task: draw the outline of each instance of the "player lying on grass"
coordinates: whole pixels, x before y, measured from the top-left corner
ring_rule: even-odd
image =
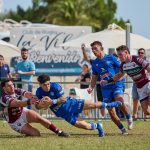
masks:
[[[24,90],[23,89],[15,88],[13,83],[12,81],[8,79],[1,82],[1,85],[4,91],[2,95],[1,102],[1,104],[4,108],[4,115],[8,123],[12,129],[23,134],[30,136],[40,136],[40,132],[35,128],[30,125],[30,123],[39,123],[48,129],[52,131],[58,135],[59,136],[68,137],[69,135],[61,130],[49,121],[46,119],[42,117],[36,112],[35,111],[24,108],[25,107],[29,105],[37,103],[37,99],[34,97],[32,93]],[[23,96],[26,98],[31,99],[26,101],[21,101],[20,99],[22,95]]]
[[[75,126],[76,127],[89,130],[93,130],[98,129],[99,134],[100,138],[104,136],[104,132],[101,124],[97,123],[88,123],[80,118],[79,119],[79,114],[84,110],[100,108],[107,108],[118,107],[122,105],[122,103],[118,101],[116,102],[109,103],[99,102],[95,103],[90,100],[87,100],[85,101],[81,99],[73,99],[70,97],[65,97],[62,88],[58,83],[54,82],[50,82],[50,78],[48,75],[44,74],[43,74],[39,76],[37,80],[38,80],[40,86],[36,91],[36,96],[43,101],[41,101],[41,102],[36,105],[36,108],[39,109],[43,108],[47,108],[49,107],[54,113],[57,117],[60,117],[64,119],[69,123]]]

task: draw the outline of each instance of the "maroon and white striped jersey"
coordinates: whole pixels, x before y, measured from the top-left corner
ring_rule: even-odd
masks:
[[[10,105],[12,101],[21,99],[21,95],[22,97],[26,91],[18,88],[15,88],[15,92],[12,94],[11,95],[4,92],[2,95],[1,102],[1,104],[5,107],[4,112],[4,116],[5,114],[6,120],[9,122],[7,123],[12,123],[16,121],[21,115],[23,108],[24,107],[10,107]]]
[[[137,87],[138,88],[142,88],[148,81],[149,83],[149,74],[148,74],[146,69],[149,64],[149,62],[148,61],[133,55],[131,61],[127,63],[124,63],[126,62],[121,63],[120,70],[121,68],[121,72],[125,72],[126,73],[132,78],[135,83]]]

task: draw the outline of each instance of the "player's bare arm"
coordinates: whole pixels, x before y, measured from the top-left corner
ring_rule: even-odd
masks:
[[[22,101],[17,99],[16,99],[12,101],[11,102],[9,106],[10,107],[25,107],[32,104],[36,104],[34,103],[37,101],[33,100]]]
[[[150,71],[150,64],[149,64],[146,69],[149,73]]]
[[[52,105],[52,100],[47,96],[46,96],[41,99],[41,100],[36,102],[35,105],[36,109],[46,109],[50,106]]]
[[[97,75],[92,75],[91,84],[91,88],[94,88],[96,84],[97,79]]]
[[[114,76],[113,77],[113,81],[115,82],[121,79],[125,76],[125,73],[119,72]]]
[[[31,93],[33,92],[30,92],[26,91],[23,96],[26,98],[30,99],[34,97],[35,96]]]
[[[62,97],[58,98],[58,104],[65,103],[66,101],[66,97],[64,96],[60,96]]]
[[[90,87],[88,90],[88,93],[91,94],[96,84],[97,79],[97,75],[92,75]]]
[[[85,44],[82,44],[81,47],[84,59],[88,62],[90,63],[90,59],[87,54],[85,48]]]
[[[24,72],[19,70],[17,73],[18,74],[20,74],[30,76],[31,75],[35,75],[35,71],[33,70],[28,72]]]
[[[51,105],[55,104],[59,104],[58,105],[66,102],[66,97],[64,96],[62,96],[56,99],[52,99],[46,96],[45,96],[42,101],[47,105],[51,106]]]
[[[116,82],[121,79],[125,76],[125,73],[119,72],[114,76],[112,76],[114,77],[108,80],[101,80],[100,83],[102,86],[107,84],[110,83]]]

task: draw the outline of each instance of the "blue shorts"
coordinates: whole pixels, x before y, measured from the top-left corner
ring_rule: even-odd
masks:
[[[102,88],[103,102],[108,103],[115,101],[115,97],[118,95],[123,95],[123,87],[119,86],[117,86],[113,85],[112,87],[108,88]]]
[[[80,99],[72,99],[71,97],[67,97],[67,101],[61,105],[59,105],[55,107],[52,108],[51,106],[51,109],[55,114],[57,117],[60,117],[64,119],[68,122],[73,125],[75,125],[75,124],[78,119],[79,115],[83,110],[84,104],[84,100]]]
[[[133,100],[139,100],[139,96],[137,90],[137,88],[135,84],[133,84],[132,89],[132,96]]]

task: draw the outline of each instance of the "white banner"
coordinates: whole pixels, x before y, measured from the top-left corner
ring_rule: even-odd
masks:
[[[79,26],[59,26],[57,27],[24,27],[12,28],[11,32],[10,33],[10,42],[20,48],[24,47],[30,50],[30,59],[35,63],[37,70],[37,74],[41,73],[43,69],[44,70],[47,70],[46,73],[56,75],[73,75],[72,72],[76,75],[80,73],[80,67],[82,63],[83,60],[82,51],[76,48],[64,47],[59,47],[59,45],[66,42],[84,35],[92,32],[91,27]],[[15,64],[21,60],[19,58],[15,58],[12,63],[15,68]],[[67,74],[65,71],[67,67]],[[51,69],[54,71],[49,71]],[[70,67],[70,71],[68,70]]]

